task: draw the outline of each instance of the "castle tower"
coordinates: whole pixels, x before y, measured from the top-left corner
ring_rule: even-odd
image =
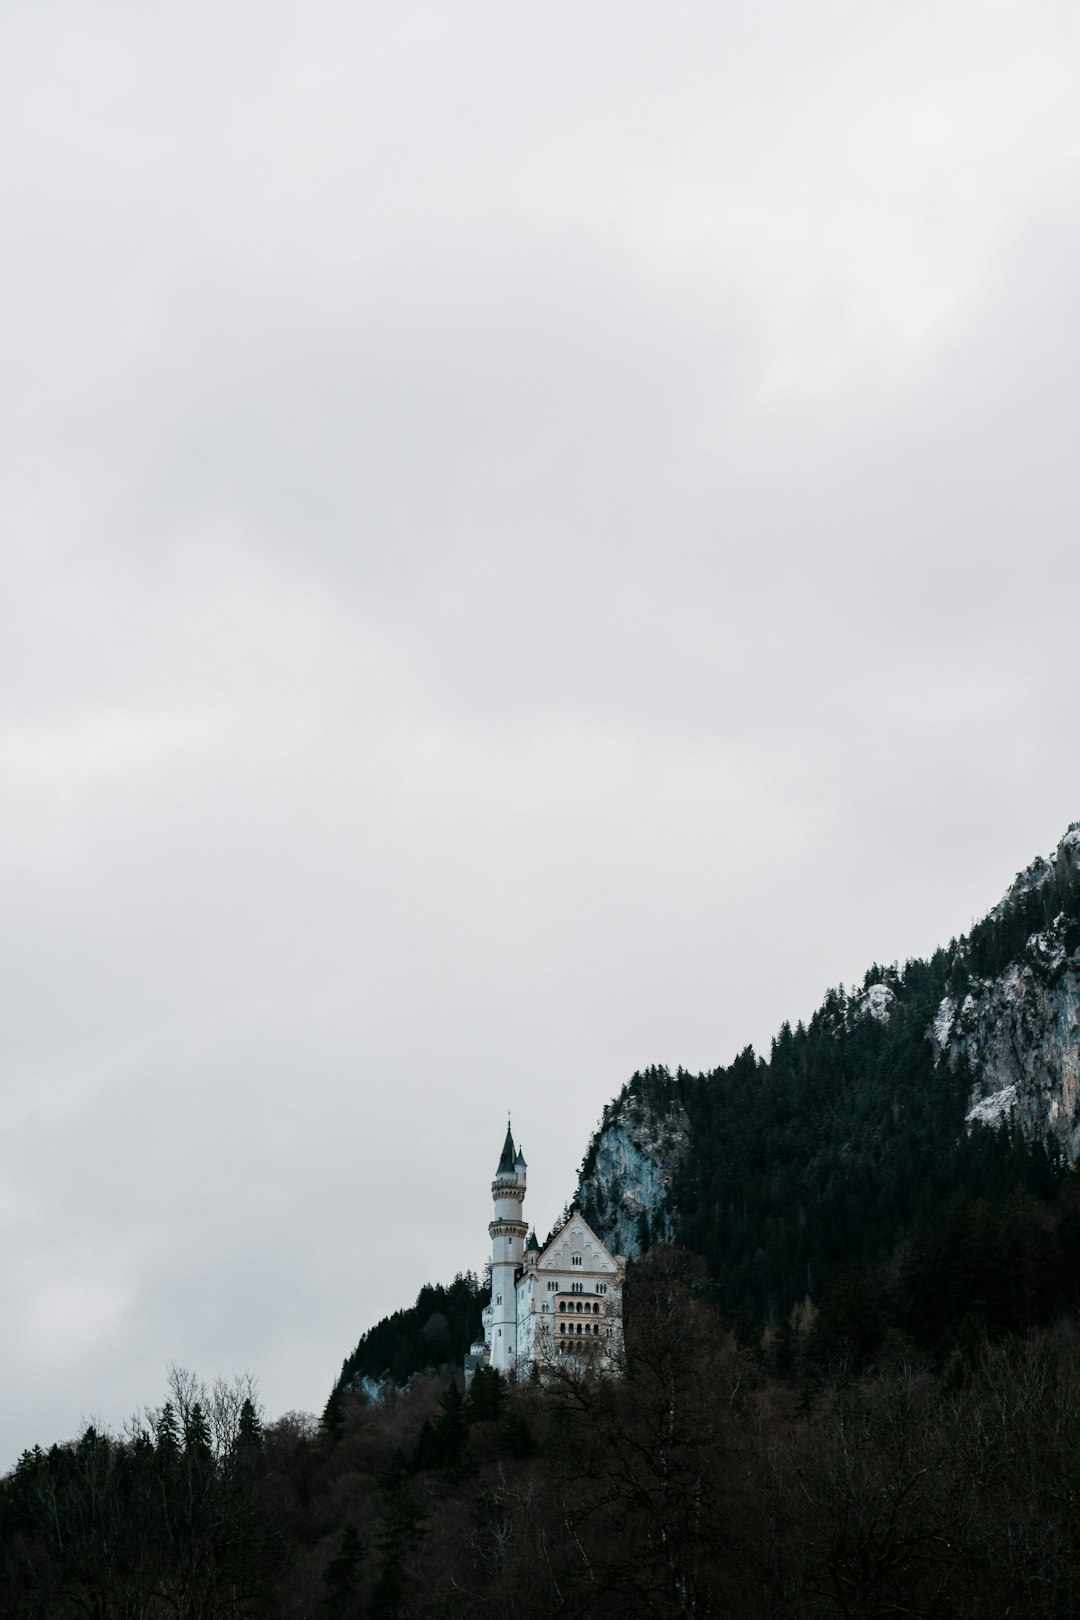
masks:
[[[517,1269],[522,1265],[527,1226],[521,1216],[526,1187],[526,1163],[519,1147],[516,1152],[508,1121],[507,1134],[492,1187],[494,1218],[489,1225],[492,1248],[491,1274],[492,1282],[490,1342],[490,1365],[503,1373],[516,1366],[518,1347],[516,1284]]]

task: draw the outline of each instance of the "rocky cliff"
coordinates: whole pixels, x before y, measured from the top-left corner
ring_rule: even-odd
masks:
[[[954,1069],[964,1060],[974,1077],[967,1119],[992,1124],[1011,1118],[1029,1140],[1055,1140],[1071,1164],[1080,1156],[1080,925],[1075,898],[1080,887],[1080,825],[1072,826],[1048,860],[1040,857],[1019,875],[983,925],[990,930],[1008,928],[1017,917],[1040,921],[999,972],[986,976],[968,974],[963,995],[948,995],[942,1000],[930,1034],[940,1059]],[[956,946],[957,964],[963,970],[970,954],[966,940]]]
[[[675,1083],[665,1069],[655,1069],[634,1076],[619,1097],[605,1109],[602,1121],[589,1146],[579,1177],[577,1203],[612,1251],[633,1259],[651,1244],[671,1241],[675,1232],[669,1201],[674,1178],[689,1145],[689,1122]]]

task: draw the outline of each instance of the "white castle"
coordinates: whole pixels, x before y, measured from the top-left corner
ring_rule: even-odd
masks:
[[[490,1302],[483,1310],[483,1340],[474,1345],[470,1363],[521,1374],[554,1365],[560,1356],[607,1371],[616,1363],[621,1346],[624,1256],[613,1256],[578,1211],[574,1211],[542,1249],[522,1217],[527,1168],[521,1147],[515,1148],[509,1124],[493,1185],[494,1217],[488,1228],[492,1241]]]

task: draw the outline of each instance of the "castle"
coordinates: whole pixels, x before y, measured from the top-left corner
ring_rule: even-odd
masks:
[[[471,1366],[487,1365],[504,1373],[548,1369],[561,1358],[571,1358],[570,1364],[609,1370],[616,1364],[621,1347],[624,1256],[613,1256],[580,1214],[575,1210],[542,1249],[522,1217],[528,1168],[519,1144],[516,1150],[508,1121],[507,1135],[491,1189],[495,1215],[488,1228],[492,1243],[490,1303],[483,1310],[483,1340],[472,1347]]]

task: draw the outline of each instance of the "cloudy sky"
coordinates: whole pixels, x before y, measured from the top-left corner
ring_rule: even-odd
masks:
[[[530,1215],[545,1231],[567,1197],[596,1116],[632,1071],[653,1061],[709,1068],[812,1009],[828,985],[932,947],[968,925],[1080,812],[1075,716],[1080,338],[1080,11],[1074,4],[883,0],[415,4],[8,0],[0,56],[0,1169],[0,1460],[161,1398],[167,1364],[257,1376],[269,1412],[318,1407],[362,1330],[432,1281],[484,1262],[490,1179],[510,1107],[531,1165]]]

